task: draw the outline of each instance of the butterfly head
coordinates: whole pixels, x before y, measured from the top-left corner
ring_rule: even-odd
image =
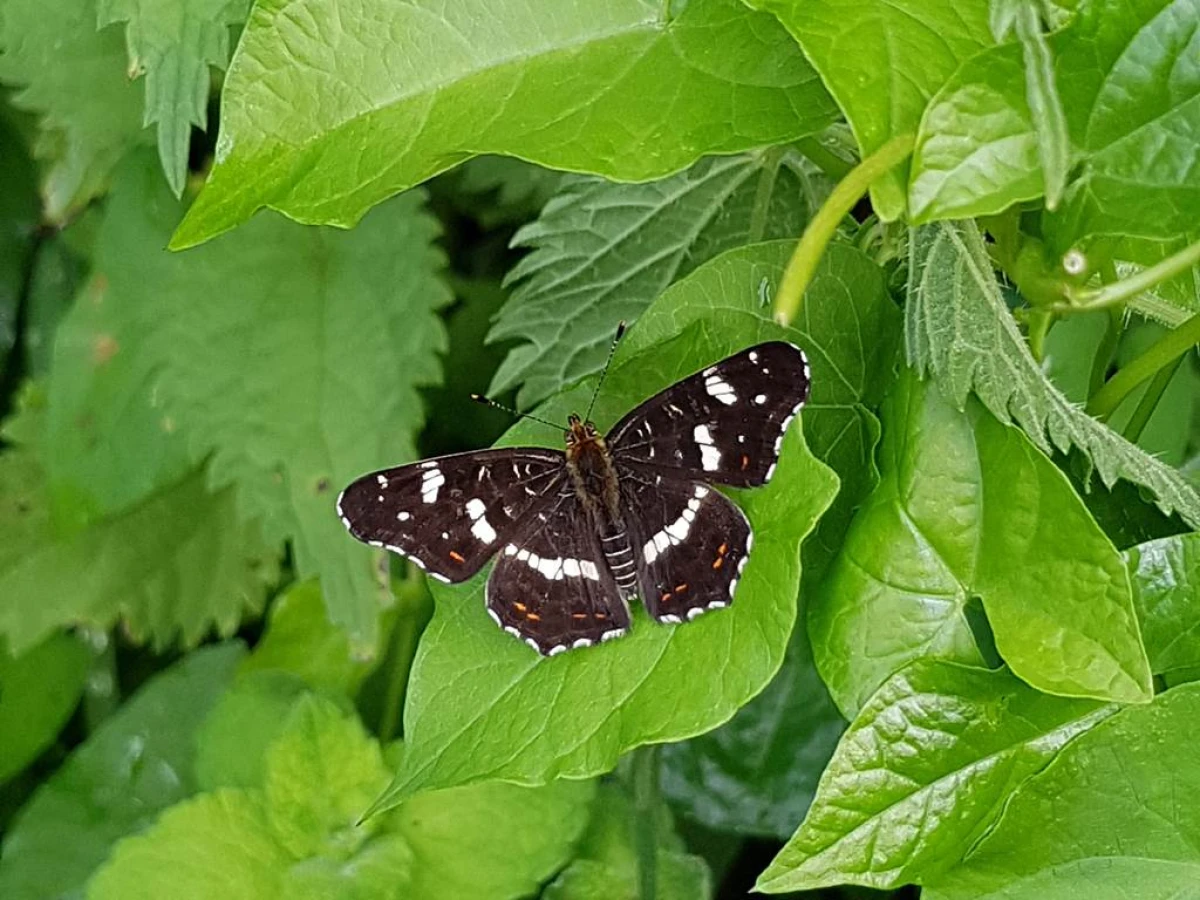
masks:
[[[568,419],[568,428],[564,434],[568,448],[599,440],[599,433],[592,421],[584,421],[576,414],[571,414]]]

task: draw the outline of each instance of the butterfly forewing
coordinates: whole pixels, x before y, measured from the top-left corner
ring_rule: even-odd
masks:
[[[809,378],[806,357],[796,346],[783,342],[769,342],[749,348],[674,384],[637,407],[613,428],[607,439],[616,463],[639,463],[674,472],[677,478],[688,478],[743,487],[765,484],[773,474],[785,430],[808,396]]]
[[[599,537],[570,487],[555,502],[535,511],[501,548],[486,587],[486,603],[490,614],[500,626],[544,655],[553,655],[571,648],[586,646],[623,635],[629,626],[629,613],[601,551]]]
[[[479,570],[512,536],[526,518],[558,495],[565,478],[565,458],[559,451],[531,449],[497,449],[453,455],[372,473],[353,482],[338,499],[337,512],[351,533],[362,541],[406,555],[437,578],[451,582],[463,581]]]
[[[637,565],[639,592],[648,612],[660,622],[678,623],[730,604],[752,544],[752,530],[745,516],[735,504],[714,489],[702,483],[662,474],[659,469],[632,464],[618,465],[634,557]]]

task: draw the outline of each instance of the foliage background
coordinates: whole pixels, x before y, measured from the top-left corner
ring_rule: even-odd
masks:
[[[1198,0],[904,0],[539,0],[445,4],[424,0],[5,0],[0,26],[0,897],[686,898],[744,896],[748,889],[816,897],[1190,897],[1200,865],[1200,767],[1190,749],[1200,705],[1200,574],[1195,345],[1200,338],[1200,7]],[[731,610],[673,629],[638,615],[630,637],[541,661],[480,614],[481,578],[451,589],[348,538],[332,511],[338,489],[365,470],[497,442],[557,445],[557,433],[466,401],[473,390],[556,419],[585,404],[618,320],[631,321],[595,411],[602,427],[659,388],[753,342],[784,337],[809,353],[814,390],[769,487],[735,495],[756,527],[755,551]]]

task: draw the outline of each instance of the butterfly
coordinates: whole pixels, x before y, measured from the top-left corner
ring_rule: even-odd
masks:
[[[753,531],[741,509],[712,486],[718,484],[742,488],[766,484],[774,474],[785,430],[808,397],[810,372],[802,350],[786,342],[767,342],[746,349],[681,380],[637,406],[602,437],[588,417],[569,416],[564,451],[531,447],[494,449],[444,456],[368,474],[351,483],[337,499],[337,513],[355,539],[404,555],[441,582],[458,583],[470,578],[495,556],[485,591],[486,611],[501,628],[547,656],[621,637],[631,627],[629,600],[638,596],[650,615],[660,623],[677,624],[729,605],[752,547]]]

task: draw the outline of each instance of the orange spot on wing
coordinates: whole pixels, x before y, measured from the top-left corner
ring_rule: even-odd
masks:
[[[724,560],[724,556],[718,556],[712,564],[712,569],[719,569],[722,567]]]
[[[541,617],[535,613],[528,613],[526,617],[529,621],[535,622],[540,621]]]
[[[743,454],[741,458],[741,470],[745,471],[748,467],[750,459],[747,455]]]
[[[728,550],[728,546],[726,543],[722,543],[718,549],[718,555],[724,556]]]
[[[671,599],[671,593],[663,593],[661,597],[660,602],[665,602]]]
[[[525,604],[518,602],[514,602],[514,606],[519,612],[524,613],[527,611],[527,607]]]
[[[578,620],[582,620],[587,618],[587,613],[573,613],[571,618]]]
[[[465,558],[460,554],[456,551],[452,550],[449,553],[449,557],[453,560],[457,562],[461,563],[465,562]]]
[[[595,619],[599,620],[603,620],[607,618],[607,614],[603,612],[597,612],[593,614]]]
[[[683,583],[676,586],[673,592],[677,594],[685,591],[688,587],[688,583]]]

